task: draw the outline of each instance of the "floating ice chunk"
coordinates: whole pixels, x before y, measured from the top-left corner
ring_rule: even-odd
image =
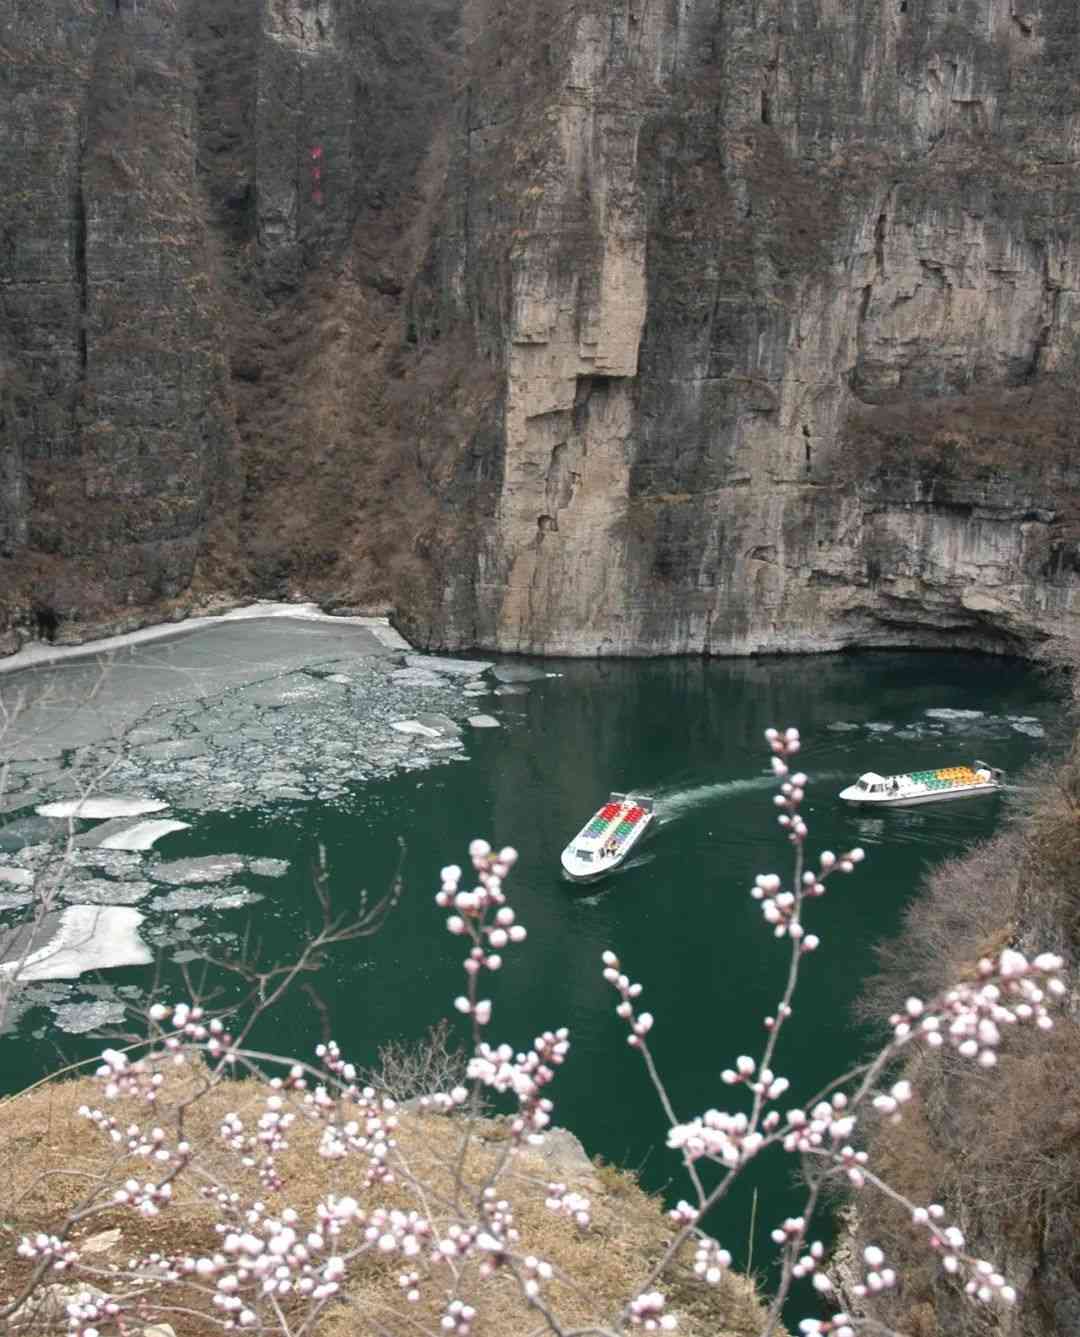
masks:
[[[828,724],[827,728],[832,731],[839,732],[846,732],[855,731],[859,728],[858,724],[850,722],[835,721]]]
[[[427,670],[436,673],[471,678],[478,677],[492,668],[492,661],[478,661],[421,655],[407,654],[404,660],[409,669]]]
[[[0,911],[24,907],[33,903],[34,897],[30,891],[0,891]]]
[[[414,687],[446,687],[446,680],[438,674],[424,669],[406,668],[396,670],[389,675],[390,681],[399,686]]]
[[[168,806],[165,802],[146,799],[102,796],[100,797],[61,801],[38,806],[34,809],[39,816],[64,818],[73,816],[91,819],[98,819],[125,816],[137,816],[162,811]]]
[[[423,724],[416,720],[391,721],[390,727],[400,733],[425,737],[431,739],[437,739],[441,736],[439,730]]]
[[[72,866],[91,868],[101,871],[114,878],[123,878],[135,875],[141,871],[143,861],[136,852],[95,849],[77,849],[71,855]]]
[[[480,714],[469,718],[469,724],[475,728],[496,728],[501,727],[500,722],[492,716],[485,714]]]
[[[435,751],[452,751],[462,749],[464,746],[463,742],[456,738],[438,738],[434,739],[424,739],[424,745],[428,750]]]
[[[48,916],[41,928],[47,932],[51,927],[53,935],[46,944],[31,951],[20,966],[20,958],[26,945],[15,944],[8,949],[8,959],[0,963],[0,971],[15,975],[19,982],[76,978],[86,971],[128,965],[148,964],[152,959],[152,953],[137,931],[144,918],[137,910],[128,907],[80,905],[71,905],[56,916]]]
[[[199,739],[187,738],[172,738],[143,745],[140,750],[143,756],[156,760],[181,760],[204,756],[207,752],[207,745]]]
[[[935,719],[949,721],[968,721],[983,718],[984,712],[978,710],[953,708],[929,708],[924,711],[925,716]]]
[[[1037,722],[1031,721],[1012,720],[1010,723],[1014,731],[1035,738],[1040,738],[1045,737],[1045,730],[1043,726]]]
[[[286,860],[267,857],[250,860],[248,871],[252,874],[264,877],[279,877],[284,875],[288,870],[290,863]]]
[[[865,723],[866,730],[873,733],[884,733],[891,732],[895,727],[892,723],[876,722]]]
[[[24,868],[0,866],[0,884],[5,884],[23,886],[29,885],[33,883],[35,876],[32,871]]]
[[[513,695],[521,695],[528,694],[530,689],[527,685],[515,683],[499,685],[495,690],[496,695],[502,696]]]
[[[166,819],[139,823],[125,831],[119,832],[106,837],[101,843],[101,848],[130,851],[148,850],[162,837],[173,832],[191,828],[189,823]]]
[[[214,909],[234,909],[257,903],[263,899],[261,895],[244,888],[237,888],[221,890],[205,888],[201,889],[192,888],[177,890],[155,898],[150,904],[150,908],[156,911],[190,910],[203,908]]]
[[[119,1024],[124,1020],[126,1010],[124,1004],[119,1002],[96,1001],[90,1002],[64,1004],[54,1009],[57,1025],[63,1031],[76,1034],[88,1033],[104,1026]]]
[[[549,676],[545,670],[523,665],[499,665],[492,670],[492,676],[501,683],[524,683],[542,680]]]
[[[327,681],[343,685],[349,685],[352,680],[348,675],[341,673],[336,673],[328,676]]]
[[[186,885],[216,883],[226,881],[246,868],[246,860],[240,855],[230,853],[177,860],[169,863],[152,865],[146,871],[158,882]]]
[[[80,881],[63,882],[60,893],[64,900],[79,904],[125,905],[138,902],[153,890],[153,884],[147,881],[132,880],[126,881],[116,881],[104,878],[96,878]]]
[[[435,713],[417,714],[416,721],[427,728],[435,730],[440,736],[457,736],[461,734],[461,728],[451,719],[445,715]]]

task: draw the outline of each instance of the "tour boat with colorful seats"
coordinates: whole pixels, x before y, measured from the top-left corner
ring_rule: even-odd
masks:
[[[654,798],[613,792],[606,803],[596,812],[562,852],[561,863],[566,875],[576,881],[589,881],[609,873],[623,863],[632,850],[638,846],[653,821],[655,804]]]
[[[839,797],[849,803],[864,806],[907,806],[998,792],[1004,788],[1004,771],[976,760],[971,766],[957,766],[886,776],[870,772],[864,774],[857,781],[840,792]]]

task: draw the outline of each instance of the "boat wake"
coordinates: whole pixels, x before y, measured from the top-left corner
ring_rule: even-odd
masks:
[[[777,777],[770,772],[751,777],[694,786],[669,792],[654,789],[657,827],[662,827],[696,809],[738,794],[768,791],[778,784]],[[812,776],[809,796],[814,797],[819,786],[845,776],[846,772],[818,773]]]
[[[656,819],[658,826],[666,825],[692,810],[729,796],[747,792],[768,790],[776,784],[776,777],[770,773],[757,776],[694,786],[669,792],[655,791]]]

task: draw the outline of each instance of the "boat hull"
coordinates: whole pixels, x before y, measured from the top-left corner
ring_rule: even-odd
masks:
[[[838,796],[853,808],[916,808],[921,804],[945,804],[954,798],[977,798],[984,794],[996,794],[1001,792],[1001,785],[973,785],[968,789],[939,790],[926,794],[899,794],[895,797],[890,794],[851,794],[844,788]]]
[[[838,797],[849,805],[866,809],[916,806],[996,793],[1004,788],[1005,772],[978,760],[970,765],[957,765],[884,776],[872,771],[864,773],[858,780],[841,791]]]
[[[629,857],[643,842],[652,824],[651,820],[644,823],[640,832],[635,834],[633,841],[622,848],[617,855],[601,863],[585,864],[573,859],[568,849],[563,851],[561,858],[561,865],[565,876],[572,881],[579,883],[588,883],[596,881],[616,870],[626,862]]]

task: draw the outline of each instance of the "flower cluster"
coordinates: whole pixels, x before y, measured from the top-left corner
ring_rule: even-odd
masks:
[[[18,1256],[40,1262],[47,1261],[54,1270],[62,1271],[79,1262],[79,1253],[69,1241],[61,1239],[56,1235],[40,1232],[32,1236],[23,1236],[17,1248]]]
[[[631,1032],[627,1039],[628,1044],[635,1048],[642,1048],[645,1042],[645,1037],[654,1025],[654,1018],[650,1012],[636,1013],[634,1003],[644,989],[640,983],[633,982],[621,972],[619,959],[614,952],[607,950],[602,953],[603,978],[615,988],[621,999],[615,1010],[618,1017],[628,1022]]]
[[[933,1048],[948,1043],[962,1057],[976,1059],[983,1067],[995,1067],[1003,1029],[1023,1022],[1045,1030],[1053,1028],[1053,1020],[1046,1006],[1048,999],[1061,1000],[1068,990],[1060,975],[1064,963],[1061,957],[1046,952],[1029,961],[1022,952],[1007,947],[996,961],[984,957],[978,964],[979,984],[961,984],[945,992],[938,1005],[929,1009],[917,998],[908,999],[903,1013],[890,1017],[894,1038],[900,1045],[917,1036]]]
[[[548,1194],[545,1203],[549,1210],[572,1218],[580,1227],[585,1228],[590,1224],[590,1200],[577,1192],[571,1191],[563,1183],[548,1183]]]
[[[777,821],[787,834],[791,843],[802,844],[808,833],[808,829],[799,812],[799,808],[804,796],[808,778],[801,772],[791,775],[786,760],[799,752],[802,746],[798,729],[791,727],[781,732],[774,728],[766,729],[765,736],[772,754],[772,770],[781,783],[779,792],[774,798],[774,804],[780,811]]]
[[[165,1079],[163,1071],[154,1071],[146,1060],[139,1060],[133,1063],[129,1061],[126,1054],[110,1047],[102,1052],[102,1064],[94,1074],[103,1084],[103,1095],[109,1100],[125,1097],[141,1098],[152,1104],[157,1099],[159,1090]]]
[[[634,1325],[643,1327],[648,1331],[664,1330],[669,1332],[677,1327],[676,1317],[664,1312],[666,1301],[665,1296],[657,1290],[639,1295],[631,1301],[629,1309],[630,1320]]]
[[[667,1146],[681,1151],[688,1164],[704,1157],[735,1168],[755,1156],[764,1143],[763,1135],[752,1128],[750,1119],[743,1113],[733,1114],[711,1109],[702,1116],[687,1123],[673,1126],[668,1133]]]
[[[485,1042],[478,1042],[475,1056],[468,1062],[467,1077],[497,1092],[512,1092],[519,1101],[519,1112],[510,1125],[511,1136],[517,1141],[525,1139],[535,1142],[541,1140],[542,1131],[549,1125],[553,1103],[540,1093],[554,1078],[556,1068],[562,1065],[569,1051],[569,1034],[565,1027],[554,1032],[548,1031],[534,1039],[532,1050],[515,1055],[510,1046],[504,1044],[494,1048]]]
[[[885,1266],[885,1256],[882,1250],[876,1246],[866,1246],[863,1252],[863,1257],[867,1267],[863,1281],[853,1286],[852,1293],[860,1299],[892,1288],[897,1284],[897,1276],[893,1268]]]
[[[465,1015],[471,1015],[477,1026],[489,1024],[492,1007],[490,1000],[475,998],[475,980],[481,970],[498,971],[503,963],[501,953],[508,945],[521,943],[527,936],[525,928],[516,923],[516,914],[508,904],[503,884],[517,860],[517,851],[507,846],[496,854],[486,840],[474,839],[470,845],[470,858],[478,883],[470,890],[459,890],[463,870],[457,865],[448,865],[441,870],[441,887],[434,900],[440,908],[451,908],[456,912],[446,919],[446,928],[452,935],[469,937],[473,945],[463,963],[469,982],[469,993],[455,998],[455,1007]]]

